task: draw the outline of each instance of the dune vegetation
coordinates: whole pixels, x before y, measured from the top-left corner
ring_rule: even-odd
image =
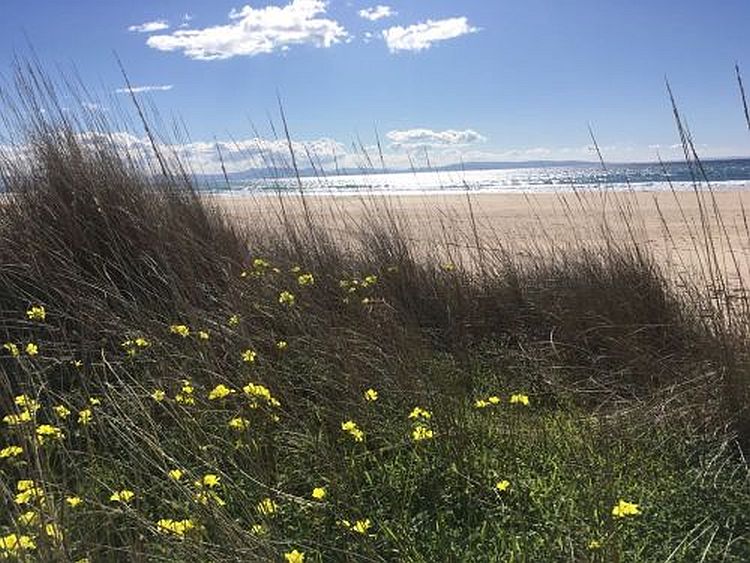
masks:
[[[311,218],[281,217],[275,226],[234,223],[202,195],[189,171],[155,142],[150,157],[122,151],[113,126],[99,114],[65,112],[50,81],[31,66],[17,73],[13,91],[3,90],[7,139],[0,162],[5,198],[0,205],[0,504],[0,558],[51,561],[729,561],[750,560],[750,484],[745,456],[749,442],[747,306],[744,293],[730,292],[717,266],[707,278],[679,288],[641,242],[608,238],[604,229],[601,240],[517,256],[510,241],[490,251],[477,248],[456,258],[448,241],[437,241],[431,253],[417,252],[384,206],[349,244],[342,244]],[[704,231],[705,264],[712,264],[711,233]],[[683,136],[687,157],[693,159],[690,138]]]

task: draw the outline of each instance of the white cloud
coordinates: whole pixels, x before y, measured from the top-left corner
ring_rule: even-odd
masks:
[[[164,30],[169,28],[168,22],[164,20],[157,20],[153,21],[140,24],[136,25],[132,25],[128,27],[128,31],[135,32],[146,33],[150,33]]]
[[[468,129],[462,131],[452,130],[436,131],[429,129],[419,128],[404,130],[393,130],[387,133],[387,137],[391,142],[393,148],[447,147],[473,144],[485,141],[487,139],[474,130]]]
[[[437,42],[459,37],[466,34],[478,32],[479,28],[471,26],[466,17],[457,17],[440,20],[431,20],[406,27],[396,26],[383,30],[382,34],[390,51],[394,53],[400,51],[420,51],[428,49]]]
[[[359,10],[358,15],[362,18],[372,21],[376,21],[380,19],[397,15],[397,12],[393,10],[390,6],[384,5],[378,5],[376,6]]]
[[[322,0],[293,0],[283,7],[273,6],[257,8],[247,5],[229,13],[230,23],[198,29],[178,30],[171,34],[150,36],[146,45],[161,51],[181,51],[190,58],[201,60],[227,59],[236,56],[252,56],[279,51],[294,45],[310,45],[326,48],[348,38],[349,34],[337,21],[320,16],[325,15],[327,3]]]
[[[130,93],[131,91],[134,93],[142,93],[154,91],[168,91],[172,89],[174,85],[168,84],[170,85],[154,85],[134,86],[129,89],[127,88],[119,88],[114,91],[117,93]]]

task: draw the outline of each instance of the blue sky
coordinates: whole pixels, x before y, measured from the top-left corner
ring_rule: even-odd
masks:
[[[254,121],[262,137],[270,136],[267,116],[276,114],[276,93],[281,93],[294,138],[326,153],[330,144],[344,161],[352,156],[351,142],[359,138],[370,147],[377,125],[391,165],[405,164],[409,155],[418,160],[427,151],[435,161],[470,160],[591,159],[587,126],[590,122],[609,161],[652,160],[659,149],[664,157],[674,156],[675,133],[663,81],[668,76],[704,156],[750,155],[750,136],[743,120],[733,67],[737,61],[750,79],[750,3],[746,0],[639,0],[621,1],[583,0],[372,0],[254,0],[249,4],[223,0],[112,1],[4,0],[0,31],[0,52],[5,68],[15,52],[26,52],[29,41],[46,65],[75,66],[82,79],[96,91],[103,112],[125,99],[113,52],[120,56],[135,87],[163,87],[144,92],[165,116],[177,115],[186,122],[195,146],[185,147],[185,154],[208,159],[210,151],[198,141],[235,139],[240,147],[258,143],[250,124]],[[237,156],[231,166],[238,168],[252,164]]]

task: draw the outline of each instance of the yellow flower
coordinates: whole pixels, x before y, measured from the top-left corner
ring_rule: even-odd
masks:
[[[507,480],[502,480],[498,482],[497,482],[495,486],[497,490],[501,492],[505,492],[510,486],[510,482]]]
[[[181,324],[174,324],[170,326],[170,333],[178,335],[184,338],[188,337],[190,332],[189,327],[185,325]]]
[[[276,342],[276,348],[281,351],[287,349],[288,345],[288,343],[287,342],[283,340],[280,340]]]
[[[18,414],[14,414],[6,415],[3,419],[4,422],[11,426],[19,425],[31,421],[32,415],[28,410],[23,410]]]
[[[135,346],[141,348],[145,348],[150,346],[150,342],[146,339],[142,337],[136,337],[134,341]]]
[[[54,523],[49,523],[45,525],[44,530],[47,537],[51,539],[55,542],[59,544],[64,540],[64,536],[61,529]]]
[[[196,522],[191,519],[178,520],[168,519],[162,519],[157,522],[157,530],[162,533],[169,533],[182,538],[187,534],[196,528]]]
[[[266,497],[257,504],[256,509],[261,515],[265,515],[267,516],[272,515],[277,512],[278,506],[271,498]]]
[[[250,349],[246,349],[242,354],[242,361],[249,364],[253,363],[255,361],[257,354],[254,350]]]
[[[370,519],[365,519],[363,520],[357,520],[351,528],[355,532],[365,535],[372,525]]]
[[[72,366],[79,369],[83,367],[83,361],[81,360],[72,360],[71,363]]]
[[[44,499],[44,491],[37,486],[33,480],[19,480],[17,483],[17,489],[18,493],[15,497],[15,503],[20,505],[27,504],[35,500],[40,500]]]
[[[38,305],[40,306],[33,306],[25,312],[29,320],[44,321],[46,317],[46,312],[44,306]]]
[[[214,474],[205,474],[199,483],[209,488],[213,488],[219,485],[220,477]]]
[[[480,409],[485,408],[489,406],[488,402],[482,399],[479,399],[475,401],[474,406],[475,408]]]
[[[3,344],[3,349],[7,350],[13,358],[14,357],[18,357],[20,354],[19,348],[16,344],[8,342],[8,343]]]
[[[38,345],[34,343],[31,342],[26,345],[25,350],[27,354],[28,355],[33,357],[34,356],[38,355],[39,351]]]
[[[250,530],[252,534],[258,536],[262,536],[268,534],[269,530],[266,526],[262,524],[257,523],[252,525]]]
[[[44,444],[47,439],[60,440],[64,439],[65,436],[61,429],[52,425],[46,424],[42,424],[37,427],[36,431],[37,439],[40,444]]]
[[[114,502],[118,502],[126,504],[130,502],[134,498],[135,494],[132,490],[124,489],[113,493],[110,497],[110,501]]]
[[[513,394],[510,398],[510,404],[521,404],[525,406],[529,406],[529,397],[524,394]]]
[[[296,299],[294,295],[288,291],[283,291],[279,294],[278,301],[282,305],[290,306],[294,305]]]
[[[371,286],[376,284],[379,278],[375,275],[369,275],[364,278],[362,282],[362,286],[365,287]]]
[[[207,491],[199,491],[195,494],[195,498],[196,502],[206,506],[212,503],[217,506],[221,507],[225,506],[226,502],[222,499],[221,499],[217,493],[211,490]]]
[[[4,448],[0,450],[0,459],[15,457],[20,456],[23,452],[23,447],[15,445],[11,445]]]
[[[257,407],[256,399],[260,398],[266,401],[270,406],[279,407],[280,403],[277,399],[272,396],[269,389],[263,385],[259,384],[249,383],[243,387],[244,393],[253,399],[253,404],[251,405],[252,409]]]
[[[262,258],[255,258],[253,261],[253,267],[257,270],[261,270],[266,269],[270,267],[270,263],[266,260]]]
[[[223,384],[219,384],[210,391],[208,398],[210,400],[222,399],[235,392],[235,390],[229,388]]]
[[[236,314],[232,314],[228,319],[228,326],[233,327],[234,327],[238,326],[240,322],[240,317]]]
[[[78,418],[78,423],[85,426],[89,424],[93,416],[92,410],[87,408],[80,411]]]
[[[14,402],[17,406],[22,407],[31,412],[36,412],[39,408],[39,403],[34,399],[25,394],[15,396]]]
[[[500,403],[501,401],[500,397],[496,396],[493,395],[493,396],[488,397],[487,401],[491,404],[496,405]]]
[[[432,439],[434,435],[433,431],[427,427],[422,425],[418,425],[413,429],[412,435],[413,441],[422,441]]]
[[[180,481],[183,476],[183,471],[179,469],[173,469],[168,472],[168,474],[169,478],[175,481]]]
[[[357,423],[352,420],[345,421],[341,425],[342,430],[348,433],[353,437],[356,442],[362,442],[364,439],[364,432],[358,427]]]
[[[194,388],[192,384],[189,380],[182,380],[183,385],[181,389],[181,392],[176,395],[175,399],[179,404],[190,405],[195,405],[195,400],[193,396]]]
[[[81,503],[82,505],[83,501],[80,497],[76,496],[65,497],[65,501],[71,508],[75,508],[78,507]]]
[[[23,551],[28,551],[36,549],[36,545],[32,537],[25,535],[19,535],[12,533],[5,536],[0,536],[0,556],[5,557],[20,555]]]
[[[587,546],[589,550],[596,550],[601,548],[601,542],[595,539],[593,539],[588,542]]]
[[[157,402],[161,402],[166,398],[166,394],[163,390],[159,389],[157,389],[152,392],[151,397],[151,398]]]
[[[418,406],[411,411],[408,418],[413,419],[417,419],[421,418],[425,419],[429,419],[433,416],[429,411]]]
[[[210,339],[210,334],[208,331],[204,330],[200,330],[198,333],[198,339],[206,341]]]
[[[249,426],[250,422],[248,419],[241,417],[236,417],[231,419],[228,423],[228,427],[234,430],[239,431],[245,431]]]
[[[89,404],[93,406],[97,406],[101,405],[101,401],[99,398],[95,397],[90,397],[89,400]]]
[[[312,274],[311,273],[307,273],[298,276],[298,282],[300,286],[310,286],[314,284],[314,278]]]
[[[55,413],[60,419],[66,419],[69,415],[70,417],[71,412],[68,408],[63,405],[57,405],[53,407],[54,414]]]
[[[20,514],[17,520],[18,525],[22,527],[27,527],[36,524],[39,520],[39,515],[34,511],[27,511],[21,514]]]
[[[364,392],[364,396],[365,400],[369,402],[373,402],[378,400],[378,393],[375,389],[371,388],[369,388]]]
[[[293,551],[285,553],[284,556],[287,563],[304,563],[305,557],[304,553],[300,552],[295,548]]]
[[[628,502],[620,498],[619,503],[614,506],[612,510],[612,514],[614,517],[621,518],[638,515],[641,513],[638,504]]]
[[[317,500],[323,500],[327,495],[327,493],[324,487],[315,487],[312,492],[312,497]]]

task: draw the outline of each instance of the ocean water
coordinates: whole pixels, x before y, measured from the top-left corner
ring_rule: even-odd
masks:
[[[700,180],[700,185],[705,188],[708,182],[714,189],[750,189],[750,159],[730,160],[710,160],[702,163],[702,171],[683,163],[618,164],[608,165],[605,171],[600,165],[580,164],[564,166],[545,166],[459,171],[397,172],[391,173],[373,172],[354,175],[323,175],[301,178],[302,190],[309,194],[341,195],[364,194],[429,194],[466,191],[496,193],[546,192],[584,190],[633,190],[637,191],[682,190],[693,189],[696,178]],[[229,187],[216,185],[213,190],[235,194],[269,194],[300,190],[296,178],[259,178],[232,181]]]

